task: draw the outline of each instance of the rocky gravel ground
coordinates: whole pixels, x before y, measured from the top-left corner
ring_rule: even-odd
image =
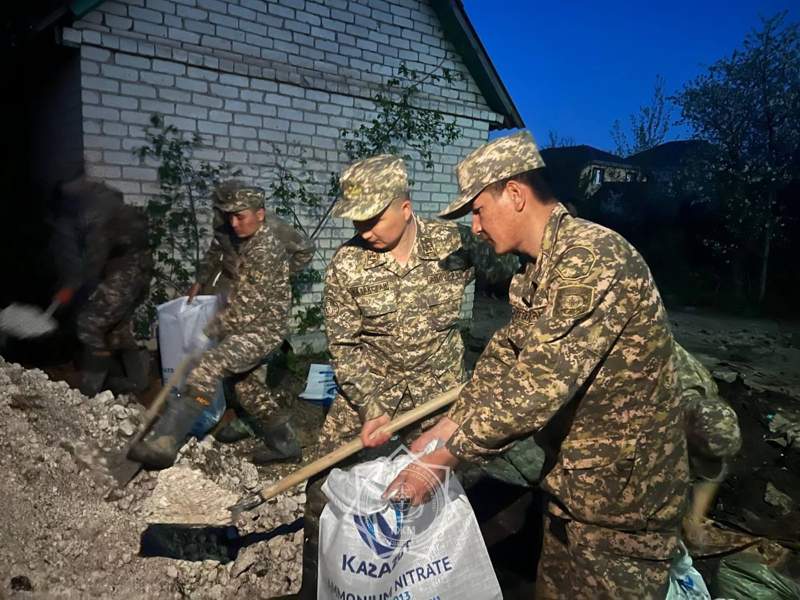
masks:
[[[300,487],[244,515],[236,526],[208,525],[202,520],[204,505],[234,500],[291,471],[294,464],[262,472],[241,456],[242,447],[220,445],[209,439],[187,443],[176,466],[159,474],[143,473],[121,491],[98,463],[105,452],[124,448],[139,424],[143,408],[131,397],[115,397],[107,391],[89,399],[63,382],[52,382],[42,370],[27,369],[0,359],[0,420],[5,428],[0,439],[0,471],[4,476],[0,488],[0,598],[54,597],[59,598],[113,597],[118,598],[267,598],[296,591],[300,584],[303,492]],[[181,497],[197,506],[194,526],[175,525],[165,509],[174,497]]]

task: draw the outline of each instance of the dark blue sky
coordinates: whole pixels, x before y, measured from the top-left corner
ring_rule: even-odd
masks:
[[[664,75],[668,93],[674,92],[716,60],[729,54],[741,44],[747,32],[760,23],[758,15],[769,16],[790,8],[789,21],[800,19],[800,4],[794,0],[675,0],[671,2],[623,1],[601,3],[582,0],[539,2],[532,0],[463,0],[467,13],[529,128],[540,143],[546,143],[548,130],[603,149],[614,150],[609,130],[614,119],[619,118],[625,126],[629,123],[628,115],[651,98],[656,74]],[[673,128],[669,140],[687,136],[685,128]],[[679,110],[673,109],[673,119],[679,118]]]

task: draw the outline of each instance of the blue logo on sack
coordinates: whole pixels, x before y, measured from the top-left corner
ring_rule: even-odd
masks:
[[[392,528],[382,513],[374,513],[370,515],[354,515],[354,522],[361,538],[368,547],[379,557],[384,559],[391,555],[398,547],[401,537],[403,524],[404,510],[399,506],[393,504],[396,530]]]

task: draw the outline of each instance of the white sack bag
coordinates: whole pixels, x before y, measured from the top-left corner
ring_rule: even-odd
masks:
[[[322,488],[329,500],[321,516],[318,570],[318,599],[357,600],[491,600],[503,597],[472,509],[456,477],[448,476],[431,501],[420,507],[411,507],[406,510],[380,499],[386,487],[413,458],[402,447],[390,458],[382,458],[357,465],[347,471],[333,469]]]
[[[217,297],[212,295],[196,296],[188,305],[186,296],[162,304],[157,307],[158,325],[158,336],[162,381],[166,382],[187,354],[204,351],[212,346],[210,339],[204,334],[204,329],[216,312],[218,303]],[[212,427],[221,417],[225,409],[225,402],[222,382],[219,382],[212,405],[201,416],[191,434],[201,436]],[[178,383],[174,392],[182,392],[186,377]]]
[[[701,575],[693,566],[692,560],[685,545],[681,542],[681,554],[673,560],[669,572],[669,585],[666,600],[711,600],[711,596]]]

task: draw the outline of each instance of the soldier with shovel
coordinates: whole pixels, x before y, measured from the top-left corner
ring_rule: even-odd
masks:
[[[82,176],[59,186],[59,215],[55,224],[54,244],[56,261],[62,276],[61,287],[55,295],[54,302],[64,306],[77,298],[86,298],[78,301],[77,335],[83,346],[80,387],[82,394],[93,396],[107,387],[115,393],[130,393],[143,390],[148,384],[149,356],[138,348],[132,331],[132,316],[138,305],[147,297],[153,266],[148,240],[147,219],[138,208],[124,204],[121,192],[97,180]],[[108,377],[116,357],[120,358],[127,378]]]
[[[265,384],[261,362],[281,345],[288,331],[291,292],[289,279],[290,263],[286,248],[269,224],[265,222],[264,190],[234,180],[219,185],[215,191],[215,208],[225,214],[235,238],[236,260],[235,279],[232,283],[226,306],[210,323],[206,332],[218,344],[202,355],[187,377],[184,394],[169,402],[164,413],[147,436],[129,450],[128,457],[149,469],[164,469],[172,465],[194,422],[212,402],[219,382],[225,378],[233,378],[239,402],[251,416],[264,446],[255,452],[254,461],[261,464],[276,460],[299,460],[301,453],[299,443],[287,417],[279,414],[281,408]]]

